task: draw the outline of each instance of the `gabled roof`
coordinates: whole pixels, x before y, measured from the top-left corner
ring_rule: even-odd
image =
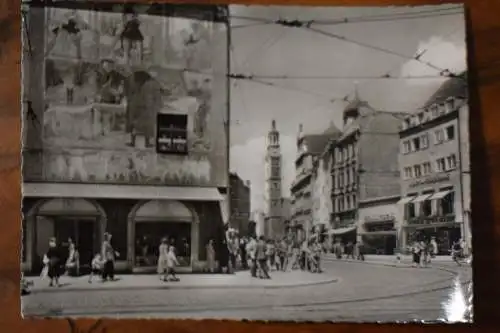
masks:
[[[434,104],[439,104],[444,102],[450,97],[458,97],[467,98],[468,94],[467,71],[465,71],[454,77],[450,78],[444,82],[432,96],[428,100],[424,105],[424,108]]]
[[[329,126],[322,134],[324,135],[337,136],[337,135],[339,136],[341,135],[341,131],[332,121]]]
[[[331,135],[319,134],[314,134],[310,135],[305,135],[302,141],[306,144],[307,148],[307,152],[310,154],[321,154],[328,143],[331,139]]]

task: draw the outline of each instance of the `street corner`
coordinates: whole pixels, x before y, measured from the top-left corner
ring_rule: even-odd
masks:
[[[248,271],[243,271],[233,274],[218,274],[208,275],[188,274],[179,276],[179,281],[162,281],[157,275],[123,275],[118,277],[113,281],[103,282],[99,280],[95,280],[90,283],[87,276],[61,278],[61,283],[59,287],[50,287],[48,281],[39,278],[31,279],[33,286],[30,291],[34,294],[45,293],[70,292],[81,291],[94,291],[99,290],[103,291],[124,290],[133,289],[133,290],[178,289],[241,289],[256,288],[273,289],[312,286],[338,282],[339,278],[325,273],[319,274],[301,271],[281,272],[271,272],[271,279],[261,279],[252,277]]]

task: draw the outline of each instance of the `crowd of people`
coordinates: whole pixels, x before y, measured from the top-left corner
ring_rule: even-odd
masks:
[[[271,279],[270,271],[277,271],[285,272],[298,269],[315,273],[321,273],[321,263],[322,255],[325,250],[323,244],[316,239],[301,241],[286,238],[276,239],[267,239],[263,236],[256,237],[248,236],[239,237],[234,231],[229,230],[226,235],[225,242],[225,248],[219,248],[222,253],[227,249],[227,256],[216,252],[214,239],[209,241],[206,248],[207,256],[207,270],[211,272],[219,271],[226,273],[233,273],[238,270],[249,270],[252,277],[263,279]]]
[[[213,239],[209,240],[206,246],[206,272],[211,273],[226,273],[231,274],[239,270],[248,270],[253,278],[270,279],[272,270],[284,272],[295,270],[301,270],[313,273],[322,273],[321,261],[324,253],[333,253],[337,259],[365,260],[365,250],[362,242],[350,242],[344,243],[337,239],[334,243],[322,242],[317,238],[299,241],[295,237],[276,239],[267,239],[263,236],[256,237],[248,236],[239,237],[234,230],[228,229],[223,237],[217,241]],[[69,239],[64,245],[58,244],[55,238],[50,238],[48,249],[43,258],[42,278],[47,278],[50,286],[60,286],[60,276],[65,275],[80,275],[80,260],[78,251],[73,241]],[[100,252],[96,253],[91,261],[88,282],[92,283],[97,275],[103,282],[115,280],[115,259],[121,255],[111,245],[112,234],[105,233]],[[158,247],[157,273],[162,281],[179,281],[176,272],[176,267],[180,265],[176,255],[177,250],[171,241],[164,237]],[[438,246],[435,236],[428,239],[415,240],[408,249],[412,256],[413,267],[427,267],[438,253]],[[469,257],[464,253],[465,245],[463,240],[454,241],[451,251],[452,258],[459,266]]]

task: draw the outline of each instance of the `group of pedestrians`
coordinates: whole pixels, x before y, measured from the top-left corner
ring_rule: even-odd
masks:
[[[426,267],[431,264],[432,259],[438,255],[439,249],[436,237],[432,237],[429,239],[417,240],[413,242],[410,248],[412,256],[412,267]],[[460,266],[462,265],[465,259],[467,259],[466,250],[466,245],[463,239],[458,240],[454,241],[450,250],[452,260]]]
[[[239,238],[234,232],[228,232],[226,237],[227,251],[228,255],[227,264],[219,263],[219,266],[223,266],[228,273],[233,273],[237,270],[249,270],[252,277],[263,279],[271,279],[271,271],[278,271],[285,272],[299,269],[315,273],[321,273],[321,259],[324,248],[318,241],[314,240],[300,242],[284,238],[278,239],[267,239],[263,236],[255,237],[243,237]],[[210,240],[206,247],[208,272],[216,272],[217,259],[222,257],[216,254],[214,240]]]
[[[336,240],[332,247],[332,251],[335,255],[337,259],[343,259],[341,258],[356,260],[365,261],[365,247],[361,241],[355,242],[349,241],[345,244],[340,240]]]
[[[49,281],[49,287],[57,287],[61,286],[60,279],[62,275],[79,275],[80,267],[80,256],[75,244],[71,238],[64,244],[58,243],[56,237],[49,238],[49,245],[48,249],[44,255],[42,260],[43,266],[41,276],[44,280],[46,277]],[[112,234],[105,233],[100,252],[95,254],[90,264],[91,270],[88,282],[91,283],[95,275],[99,275],[103,282],[115,280],[115,259],[120,255],[111,245]]]

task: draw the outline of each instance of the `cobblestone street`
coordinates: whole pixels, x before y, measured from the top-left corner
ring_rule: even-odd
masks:
[[[325,272],[321,274],[312,274],[299,272],[285,273],[274,273],[273,286],[279,286],[275,281],[283,280],[284,286],[280,288],[274,288],[269,285],[246,287],[239,283],[222,287],[210,285],[194,287],[194,282],[184,288],[157,289],[135,288],[132,284],[128,288],[106,289],[97,286],[81,290],[66,290],[62,287],[53,291],[39,291],[23,298],[23,307],[25,316],[76,316],[191,318],[209,318],[283,320],[342,320],[351,321],[370,320],[375,321],[413,320],[435,320],[443,316],[442,304],[449,298],[454,277],[458,274],[462,283],[471,279],[471,267],[457,267],[450,263],[437,263],[430,268],[415,269],[402,265],[398,266],[380,262],[349,262],[328,259],[324,264]],[[301,277],[302,283],[295,286],[286,280],[286,274],[306,274]],[[244,271],[235,276],[228,276],[229,279],[248,280]],[[197,276],[181,276],[194,281]],[[306,275],[313,275],[314,279],[308,279]]]

